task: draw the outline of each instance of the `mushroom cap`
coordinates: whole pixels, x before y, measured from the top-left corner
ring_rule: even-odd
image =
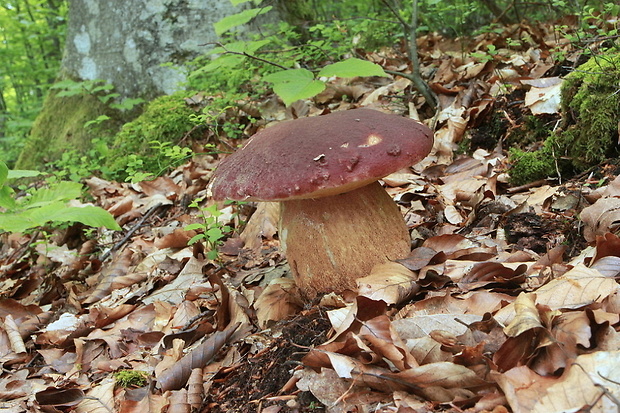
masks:
[[[278,201],[315,198],[340,194],[364,186],[404,167],[413,165],[428,155],[433,145],[433,133],[428,127],[416,121],[400,116],[362,108],[278,123],[259,132],[250,138],[244,147],[223,160],[215,172],[211,189],[214,200]]]

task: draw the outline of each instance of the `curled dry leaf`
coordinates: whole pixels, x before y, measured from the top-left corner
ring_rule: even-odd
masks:
[[[4,328],[8,336],[11,346],[12,351],[16,353],[26,353],[26,348],[24,342],[19,332],[19,330],[12,315],[9,314],[5,317],[4,322]]]
[[[525,293],[521,293],[514,302],[514,306],[516,315],[509,325],[504,328],[505,334],[510,337],[515,337],[531,329],[538,328],[542,328],[543,326],[532,294]]]
[[[404,342],[392,328],[390,320],[387,314],[374,318],[365,322],[360,330],[359,337],[368,343],[369,348],[379,356],[378,359],[388,360],[399,370],[404,370],[408,368],[418,366],[418,363],[408,350]]]
[[[303,306],[298,289],[293,279],[287,278],[278,278],[271,281],[269,285],[265,288],[254,304],[259,324],[262,328],[266,328],[274,322],[282,320],[289,316],[299,311]]]
[[[240,237],[244,242],[246,248],[254,250],[261,248],[263,239],[271,240],[277,232],[280,210],[280,206],[278,202],[258,202],[257,208],[248,221]]]
[[[620,198],[601,198],[592,205],[583,209],[580,215],[581,220],[586,224],[584,231],[584,236],[588,242],[594,241],[597,235],[603,235],[608,232],[615,232],[620,225]]]
[[[188,387],[187,400],[192,409],[197,410],[201,407],[204,395],[203,374],[203,368],[196,368],[192,370],[192,371],[188,380]]]
[[[370,275],[356,279],[359,295],[364,296],[373,300],[381,300],[387,303],[388,305],[401,303],[418,292],[420,288],[416,281],[416,274],[399,263],[391,262],[376,265],[371,271]]]
[[[170,392],[169,401],[170,403],[168,408],[167,413],[190,413],[192,409],[190,404],[188,402],[188,391],[185,389],[178,389]]]
[[[179,389],[185,385],[190,376],[193,369],[206,366],[209,362],[226,343],[238,327],[238,325],[234,325],[229,327],[223,331],[216,332],[212,335],[204,342],[189,352],[170,368],[162,372],[157,379],[163,391]]]

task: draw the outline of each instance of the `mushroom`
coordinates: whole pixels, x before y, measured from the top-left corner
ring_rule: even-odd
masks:
[[[279,123],[254,134],[244,147],[222,161],[214,175],[211,189],[214,200],[277,201],[281,203],[280,229],[279,238],[297,284],[306,297],[313,298],[319,293],[338,292],[356,288],[355,279],[367,275],[374,265],[408,256],[410,249],[410,235],[400,210],[378,181],[391,173],[414,164],[426,157],[433,145],[433,132],[421,123],[399,116],[362,108]]]

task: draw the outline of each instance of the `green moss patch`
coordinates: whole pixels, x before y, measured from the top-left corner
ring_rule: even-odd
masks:
[[[571,159],[574,166],[581,170],[601,162],[608,157],[615,155],[617,150],[618,130],[618,122],[620,118],[620,87],[618,83],[620,76],[620,55],[603,55],[594,57],[566,77],[562,90],[562,104],[565,121],[564,129],[560,135],[560,142],[566,149],[566,155]]]
[[[143,171],[159,175],[167,166],[166,159],[158,148],[158,144],[164,143],[177,144],[194,131],[196,124],[191,118],[196,112],[190,108],[185,101],[186,94],[175,94],[168,96],[163,96],[155,99],[148,104],[142,114],[134,120],[124,125],[120,131],[115,137],[108,166],[116,178],[124,178],[129,163],[139,161]],[[131,159],[128,155],[135,155]]]
[[[110,109],[95,96],[88,94],[83,94],[67,97],[57,97],[57,92],[51,91],[44,103],[43,108],[34,123],[29,137],[16,163],[16,169],[37,169],[42,165],[58,159],[68,150],[87,151],[93,138],[111,137],[120,126],[119,122],[112,119],[100,124],[95,124],[85,128],[86,123],[102,115],[106,115],[112,117]]]
[[[561,129],[551,133],[540,150],[533,152],[528,152],[512,149],[510,155],[513,166],[511,170],[511,183],[518,185],[566,172],[580,172],[618,154],[618,123],[620,119],[620,87],[617,82],[620,77],[620,55],[609,53],[593,57],[566,77],[562,89],[562,109],[563,121]]]

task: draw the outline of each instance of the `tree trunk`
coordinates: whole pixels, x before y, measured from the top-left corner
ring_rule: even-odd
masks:
[[[212,25],[224,17],[242,11],[241,7],[234,7],[229,0],[69,0],[69,22],[60,78],[81,81],[103,80],[114,86],[113,92],[119,94],[118,101],[127,98],[142,98],[146,100],[182,89],[187,74],[182,64],[200,55],[208,53],[218,39]],[[101,136],[97,128],[85,129],[83,125],[106,111],[95,99],[89,105],[91,110],[82,107],[85,101],[83,96],[58,98],[52,92],[47,98],[17,164],[21,168],[32,168],[44,161],[57,159],[64,151],[71,149],[87,149],[92,138]],[[56,126],[54,122],[44,121],[57,118],[65,120]],[[77,109],[82,116],[66,112]],[[47,0],[51,6],[57,4],[52,0]],[[252,3],[247,3],[242,6],[250,7]]]

